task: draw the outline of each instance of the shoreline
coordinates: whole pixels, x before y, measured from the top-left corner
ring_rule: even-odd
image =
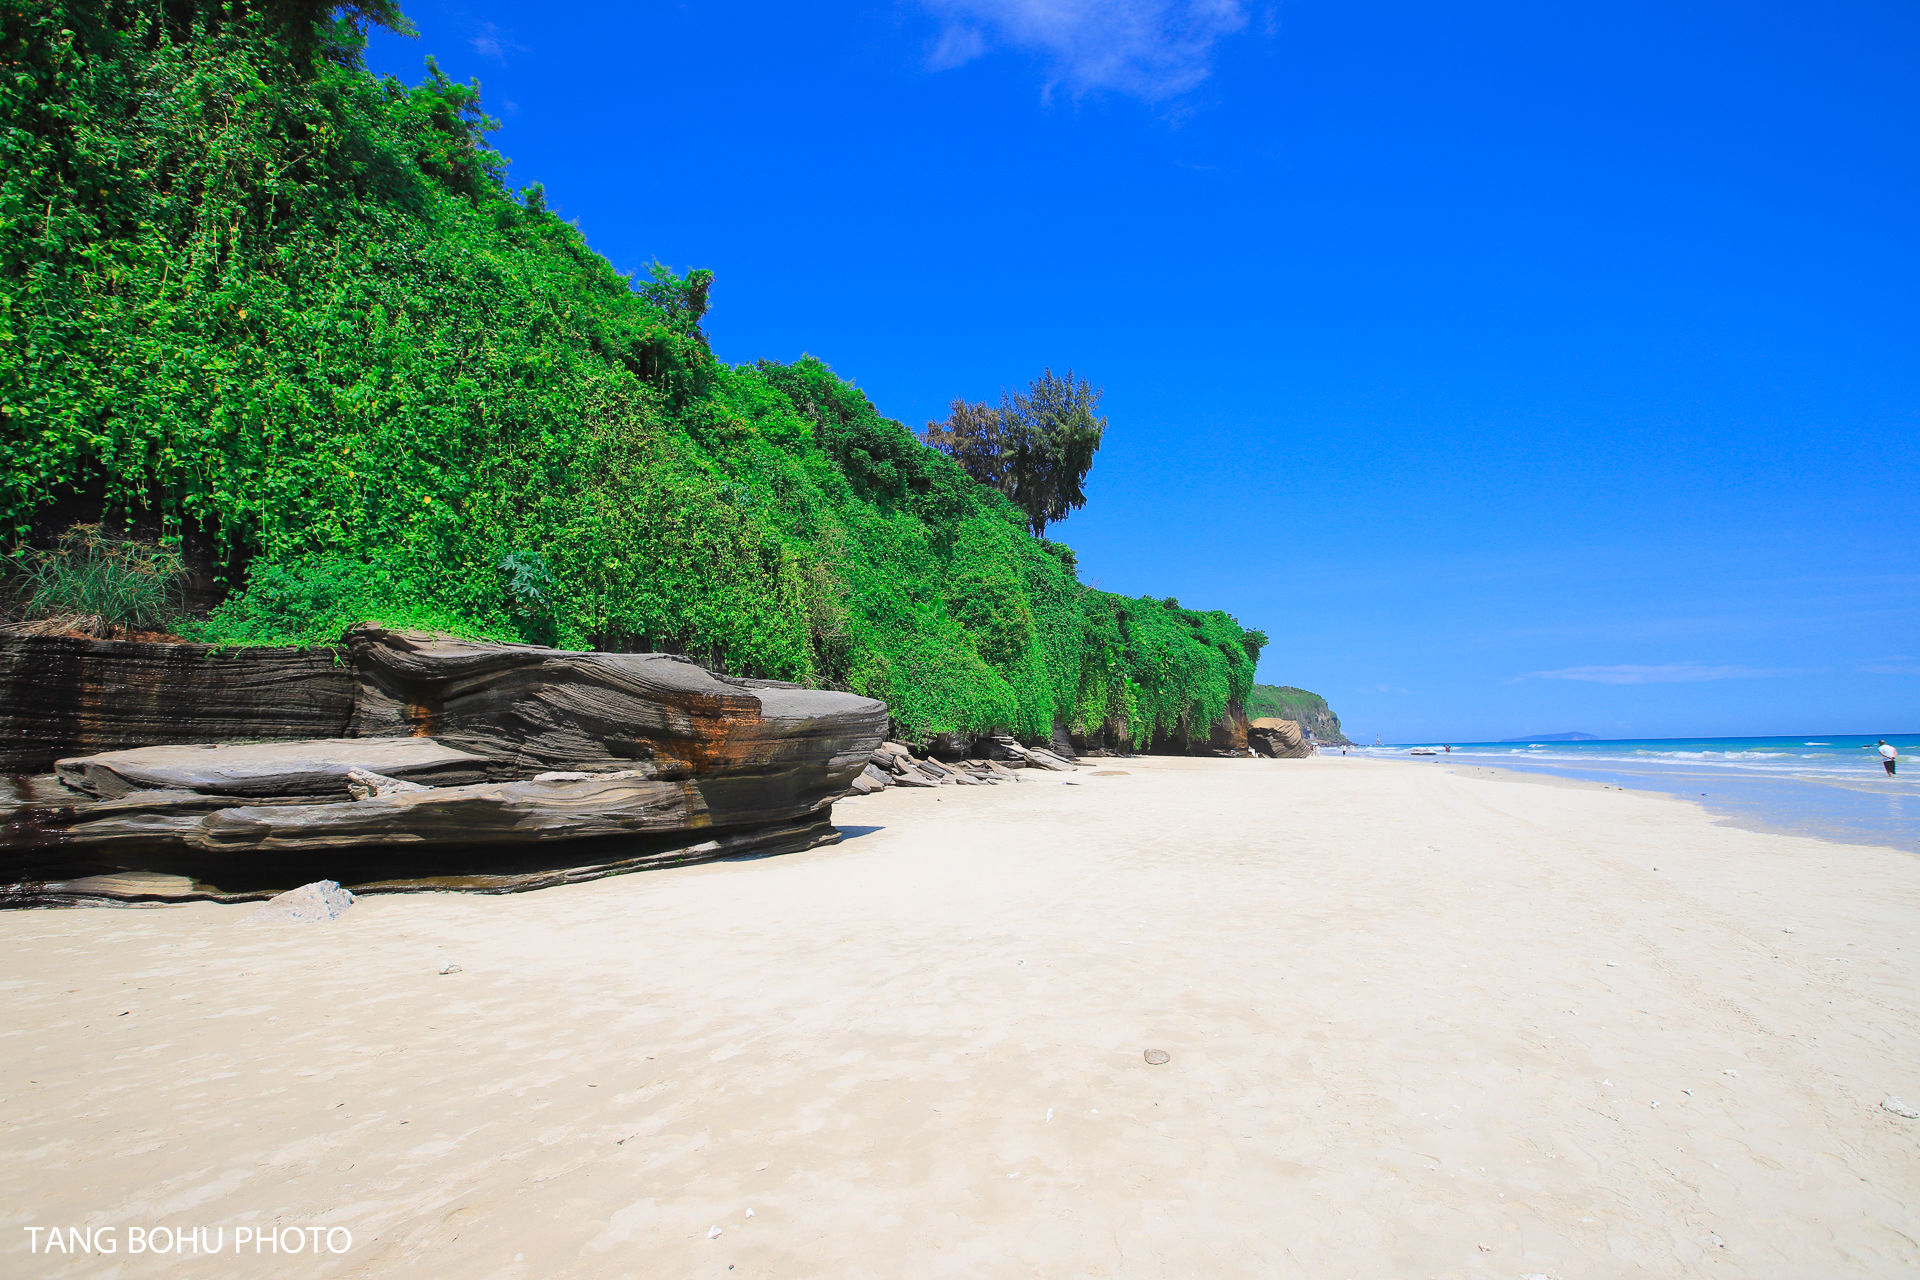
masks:
[[[62,1275],[170,1273],[174,1259],[27,1257],[23,1226],[276,1224],[352,1231],[346,1254],[274,1263],[275,1274],[844,1276],[1048,1274],[1599,1276],[1904,1275],[1920,1264],[1920,1126],[1881,1102],[1920,1102],[1920,864],[1901,852],[1739,830],[1639,793],[1415,769],[1415,762],[1131,757],[995,788],[894,788],[836,807],[844,842],[803,854],[648,872],[504,897],[432,894],[366,898],[326,925],[253,925],[246,907],[0,913],[9,1027],[0,1083],[11,1117],[0,1147],[0,1269]]]
[[[1719,824],[1756,833],[1802,837],[1851,846],[1887,849],[1913,856],[1920,853],[1920,824],[1905,847],[1895,842],[1899,836],[1887,830],[1859,829],[1837,820],[1804,819],[1797,823],[1767,816],[1710,792],[1695,794],[1643,785],[1625,785],[1571,772],[1557,772],[1551,765],[1533,768],[1446,761],[1445,757],[1431,763],[1485,777],[1496,776],[1552,785],[1609,790],[1679,801],[1693,805]],[[1809,785],[1793,778],[1755,780],[1739,779],[1733,785],[1748,783],[1757,794],[1769,789],[1780,792]]]

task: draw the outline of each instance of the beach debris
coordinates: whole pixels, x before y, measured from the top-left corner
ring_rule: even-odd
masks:
[[[743,1216],[750,1219],[755,1216],[755,1211],[751,1207],[747,1207]]]
[[[443,976],[457,974],[463,972],[462,966],[455,964],[448,964],[440,969],[439,973]]]
[[[722,1234],[722,1228],[717,1224],[711,1226],[707,1234],[707,1239],[718,1239]]]
[[[1657,1100],[1650,1101],[1650,1108],[1655,1109],[1659,1108],[1661,1106],[1661,1102]]]
[[[1792,926],[1787,926],[1783,928],[1783,932],[1790,934],[1796,932]]]
[[[1047,1110],[1044,1123],[1051,1124],[1054,1116],[1054,1109],[1050,1107]]]
[[[354,895],[334,880],[323,880],[310,883],[277,895],[250,913],[247,919],[257,922],[315,923],[335,919],[354,904]]]
[[[1920,1110],[1906,1104],[1897,1097],[1889,1095],[1880,1104],[1883,1109],[1903,1118],[1911,1120],[1920,1120]]]
[[[1723,1069],[1723,1075],[1734,1078],[1738,1078],[1738,1074],[1737,1070],[1731,1069]]]
[[[1144,1061],[1150,1065],[1164,1065],[1170,1061],[1170,1054],[1164,1050],[1156,1049],[1147,1049],[1143,1055]]]
[[[1709,1239],[1714,1246],[1718,1248],[1726,1248],[1724,1239],[1716,1233],[1710,1233]]]

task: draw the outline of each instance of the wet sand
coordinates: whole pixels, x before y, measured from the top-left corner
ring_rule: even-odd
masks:
[[[808,854],[633,875],[524,895],[368,897],[327,925],[251,924],[252,906],[0,913],[0,1273],[10,1275],[1507,1277],[1896,1276],[1920,1269],[1920,1125],[1881,1106],[1890,1094],[1920,1107],[1920,860],[1900,852],[1733,829],[1678,799],[1336,756],[1303,761],[1124,760],[1008,786],[884,792],[837,808],[855,839]],[[218,1260],[126,1255],[127,1229],[267,1225],[350,1229],[346,1253]],[[26,1226],[116,1227],[115,1256],[29,1255]]]

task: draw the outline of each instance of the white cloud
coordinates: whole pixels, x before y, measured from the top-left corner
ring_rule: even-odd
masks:
[[[480,27],[477,33],[469,39],[469,44],[477,54],[505,64],[508,53],[520,53],[531,52],[526,47],[512,41],[511,32],[499,27],[491,21],[485,21]]]
[[[1581,666],[1533,673],[1525,678],[1556,679],[1619,685],[1662,683],[1685,683],[1744,678],[1764,678],[1790,674],[1784,671],[1753,668],[1741,665],[1709,665],[1693,663],[1676,663],[1660,665],[1625,664]]]
[[[1000,45],[1038,52],[1051,63],[1053,78],[1046,91],[1064,83],[1074,94],[1102,90],[1122,92],[1153,102],[1173,98],[1198,86],[1209,75],[1215,44],[1247,26],[1248,16],[1242,0],[921,0],[945,25],[928,58],[934,71],[959,66]]]

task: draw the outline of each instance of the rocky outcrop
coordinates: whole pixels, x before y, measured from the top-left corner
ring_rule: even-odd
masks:
[[[354,680],[341,655],[330,649],[224,649],[201,645],[115,641],[0,633],[0,774],[28,775],[50,771],[57,759],[147,745],[244,740],[294,740],[345,736],[354,711]]]
[[[1258,717],[1248,723],[1247,736],[1250,747],[1256,754],[1272,758],[1304,758],[1312,754],[1311,746],[1307,741],[1300,725],[1295,721],[1272,717]]]
[[[0,891],[13,902],[259,896],[318,879],[334,879],[360,892],[420,888],[511,890],[708,857],[784,851],[835,841],[830,804],[863,776],[885,730],[885,704],[858,696],[721,676],[672,655],[577,653],[362,627],[348,636],[349,733],[290,743],[144,745],[61,760],[53,774],[10,781],[0,796]]]
[[[1172,730],[1156,734],[1146,748],[1150,754],[1170,754],[1227,757],[1248,755],[1246,714],[1239,705],[1230,703],[1222,715],[1209,723],[1196,723],[1184,714]]]
[[[1320,695],[1296,687],[1255,684],[1246,703],[1249,715],[1259,718],[1277,718],[1293,720],[1299,725],[1310,741],[1331,745],[1348,745],[1349,741],[1342,731],[1339,719]]]
[[[861,774],[853,779],[850,790],[856,794],[868,794],[893,786],[918,787],[993,785],[1020,780],[1016,769],[1037,769],[1071,773],[1077,765],[1049,749],[1024,747],[1009,735],[996,734],[972,740],[973,755],[955,760],[939,760],[929,748],[917,756],[913,749],[899,742],[886,742],[873,752]]]

